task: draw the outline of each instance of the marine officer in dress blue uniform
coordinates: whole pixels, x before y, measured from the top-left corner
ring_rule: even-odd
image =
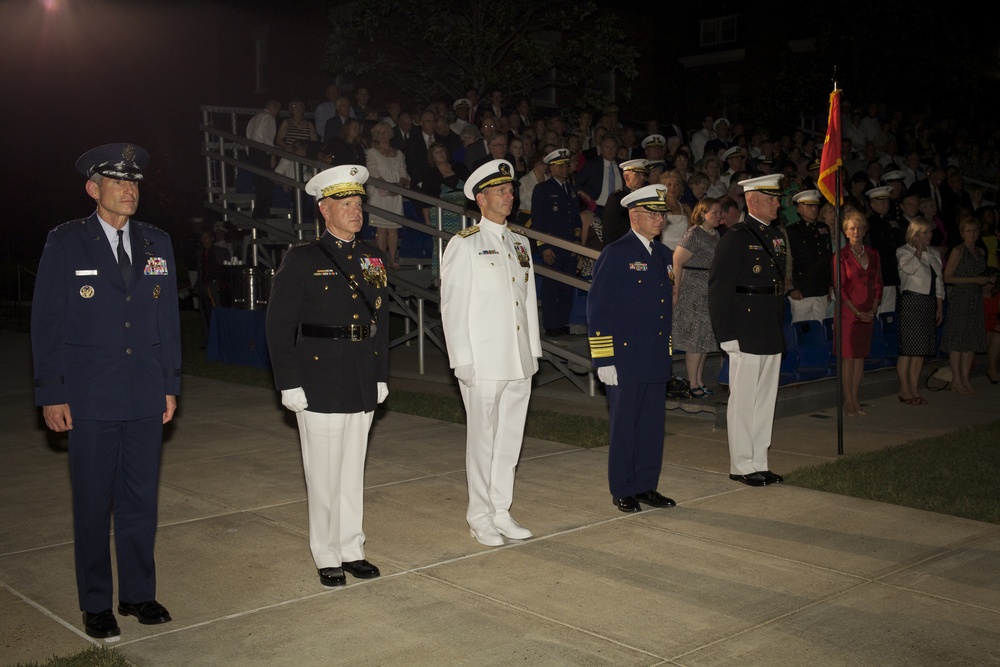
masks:
[[[316,198],[327,229],[318,240],[289,249],[274,277],[266,321],[266,333],[275,381],[283,405],[296,414],[306,481],[310,548],[322,586],[345,586],[347,572],[362,580],[379,576],[379,569],[364,558],[363,506],[364,470],[368,439],[376,405],[387,397],[389,327],[386,256],[375,246],[356,238],[363,223],[362,202],[369,171],[361,165],[340,165],[317,174],[306,184],[306,192]]]
[[[466,463],[469,497],[467,519],[472,536],[484,546],[501,546],[504,538],[529,539],[533,533],[510,516],[515,472],[521,449],[532,376],[538,369],[538,358],[542,355],[534,277],[528,238],[507,225],[506,220],[512,210],[514,195],[513,167],[505,160],[493,160],[476,169],[466,181],[464,191],[467,198],[476,201],[482,212],[481,223],[463,230],[449,241],[441,267],[441,312],[450,365],[455,372],[467,414],[467,444]]]
[[[606,386],[610,416],[609,484],[614,503],[623,513],[641,511],[640,502],[656,507],[673,507],[675,502],[657,492],[662,463],[666,391],[671,372],[670,334],[672,322],[671,284],[668,269],[672,259],[670,251],[658,240],[667,210],[664,186],[658,184],[640,187],[621,200],[628,210],[631,230],[604,249],[595,264],[591,289],[588,296],[587,310],[591,356],[599,378]]]
[[[98,207],[89,217],[64,223],[49,233],[39,266],[33,300],[31,328],[36,404],[42,406],[45,424],[56,432],[69,432],[69,459],[73,499],[74,541],[78,594],[86,633],[95,638],[117,637],[121,632],[112,610],[113,588],[108,526],[113,511],[118,574],[118,614],[135,616],[145,625],[171,621],[168,611],[156,601],[154,545],[163,425],[173,418],[180,389],[181,354],[176,270],[170,236],[155,226],[132,219],[139,201],[139,182],[150,156],[134,144],[109,144],[90,150],[78,159],[76,167],[87,179],[85,189]]]
[[[730,395],[727,406],[727,428],[731,462],[730,479],[752,486],[762,486],[783,481],[782,477],[768,470],[768,457],[779,376],[781,354],[784,348],[783,332],[786,248],[783,233],[771,223],[776,219],[782,192],[780,185],[781,173],[739,181],[746,194],[747,216],[745,221],[734,225],[719,241],[709,274],[709,313],[717,339],[730,360]]]
[[[571,155],[568,149],[557,149],[546,156],[543,161],[549,165],[550,178],[534,188],[532,195],[532,229],[570,241],[579,242],[582,231],[582,221],[577,187],[568,180],[571,170]],[[543,325],[546,335],[557,336],[569,333],[569,318],[572,307],[574,287],[548,277],[541,285],[541,295]],[[572,276],[576,274],[577,257],[571,251],[550,245],[542,245],[541,258],[549,268]]]

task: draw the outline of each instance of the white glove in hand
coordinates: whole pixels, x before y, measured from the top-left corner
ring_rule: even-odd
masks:
[[[462,365],[454,368],[454,372],[457,379],[464,385],[468,387],[473,387],[475,384],[475,372],[474,365],[470,364],[468,365]]]
[[[734,353],[739,353],[740,351],[738,340],[734,339],[729,341],[722,342],[720,345],[721,349],[726,352],[731,354]]]
[[[381,405],[387,397],[389,393],[388,387],[386,382],[377,382],[377,403]]]
[[[304,390],[302,387],[285,390],[281,390],[281,401],[284,407],[296,413],[303,411],[308,407],[308,404]]]
[[[618,386],[618,376],[616,367],[612,364],[611,366],[599,367],[597,370],[598,377],[605,385],[612,386]]]

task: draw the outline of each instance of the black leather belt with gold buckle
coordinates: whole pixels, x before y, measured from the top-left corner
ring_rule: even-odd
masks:
[[[779,286],[774,285],[770,286],[736,286],[735,290],[737,294],[750,295],[764,295],[781,296],[783,293],[783,289]]]
[[[321,338],[348,339],[353,342],[357,342],[372,337],[376,334],[377,329],[377,325],[360,325],[356,324],[340,326],[333,326],[309,324],[302,324],[300,328],[301,334],[306,337]]]

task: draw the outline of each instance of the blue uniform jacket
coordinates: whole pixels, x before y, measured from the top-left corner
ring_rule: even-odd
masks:
[[[635,234],[631,231],[604,249],[594,266],[592,286],[587,299],[587,315],[592,360],[595,367],[615,365],[621,383],[667,383],[671,373],[670,335],[672,320],[671,283],[666,269],[672,260],[670,251],[658,240],[654,240],[654,250],[652,255]]]
[[[164,413],[166,396],[180,393],[181,353],[176,268],[169,234],[147,223],[130,220],[131,258],[132,270],[130,286],[127,291],[114,253],[95,213],[89,217],[65,223],[49,232],[40,263],[33,298],[31,327],[36,405],[69,404],[73,419],[128,421]]]
[[[532,230],[550,234],[569,241],[579,241],[581,233],[582,223],[580,212],[580,203],[575,186],[567,182],[569,195],[553,177],[533,188],[532,196],[531,223]]]

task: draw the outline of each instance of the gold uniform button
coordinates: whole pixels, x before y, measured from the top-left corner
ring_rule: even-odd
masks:
[[[318,361],[319,357],[317,356],[315,356],[313,357],[314,361]]]
[[[374,354],[376,356],[378,356],[378,351],[375,351]]]
[[[329,285],[324,285],[324,291],[329,290]]]
[[[512,282],[516,281],[514,280],[516,279],[512,277]]]
[[[640,280],[637,281],[639,285],[640,284],[642,283],[642,282],[641,278]]]
[[[354,274],[350,274],[349,277],[352,280],[356,279]]]
[[[516,328],[517,331],[521,330],[520,329],[519,325],[517,325]]]
[[[356,293],[352,293],[352,299],[356,299],[358,298],[358,294],[355,292]]]
[[[353,259],[352,255],[347,255],[347,258],[348,260],[352,260]]]
[[[355,313],[354,315],[353,313],[353,319],[357,320],[358,318],[359,320],[359,314]]]
[[[515,301],[515,306],[517,307],[519,306],[519,302]]]
[[[126,321],[125,323],[125,327],[128,328],[132,327],[131,326],[131,322],[130,321]]]
[[[132,348],[126,348],[125,352],[126,352],[127,355],[131,355],[133,352]]]
[[[129,302],[132,300],[132,296],[131,295],[127,295],[125,299],[128,303]]]

